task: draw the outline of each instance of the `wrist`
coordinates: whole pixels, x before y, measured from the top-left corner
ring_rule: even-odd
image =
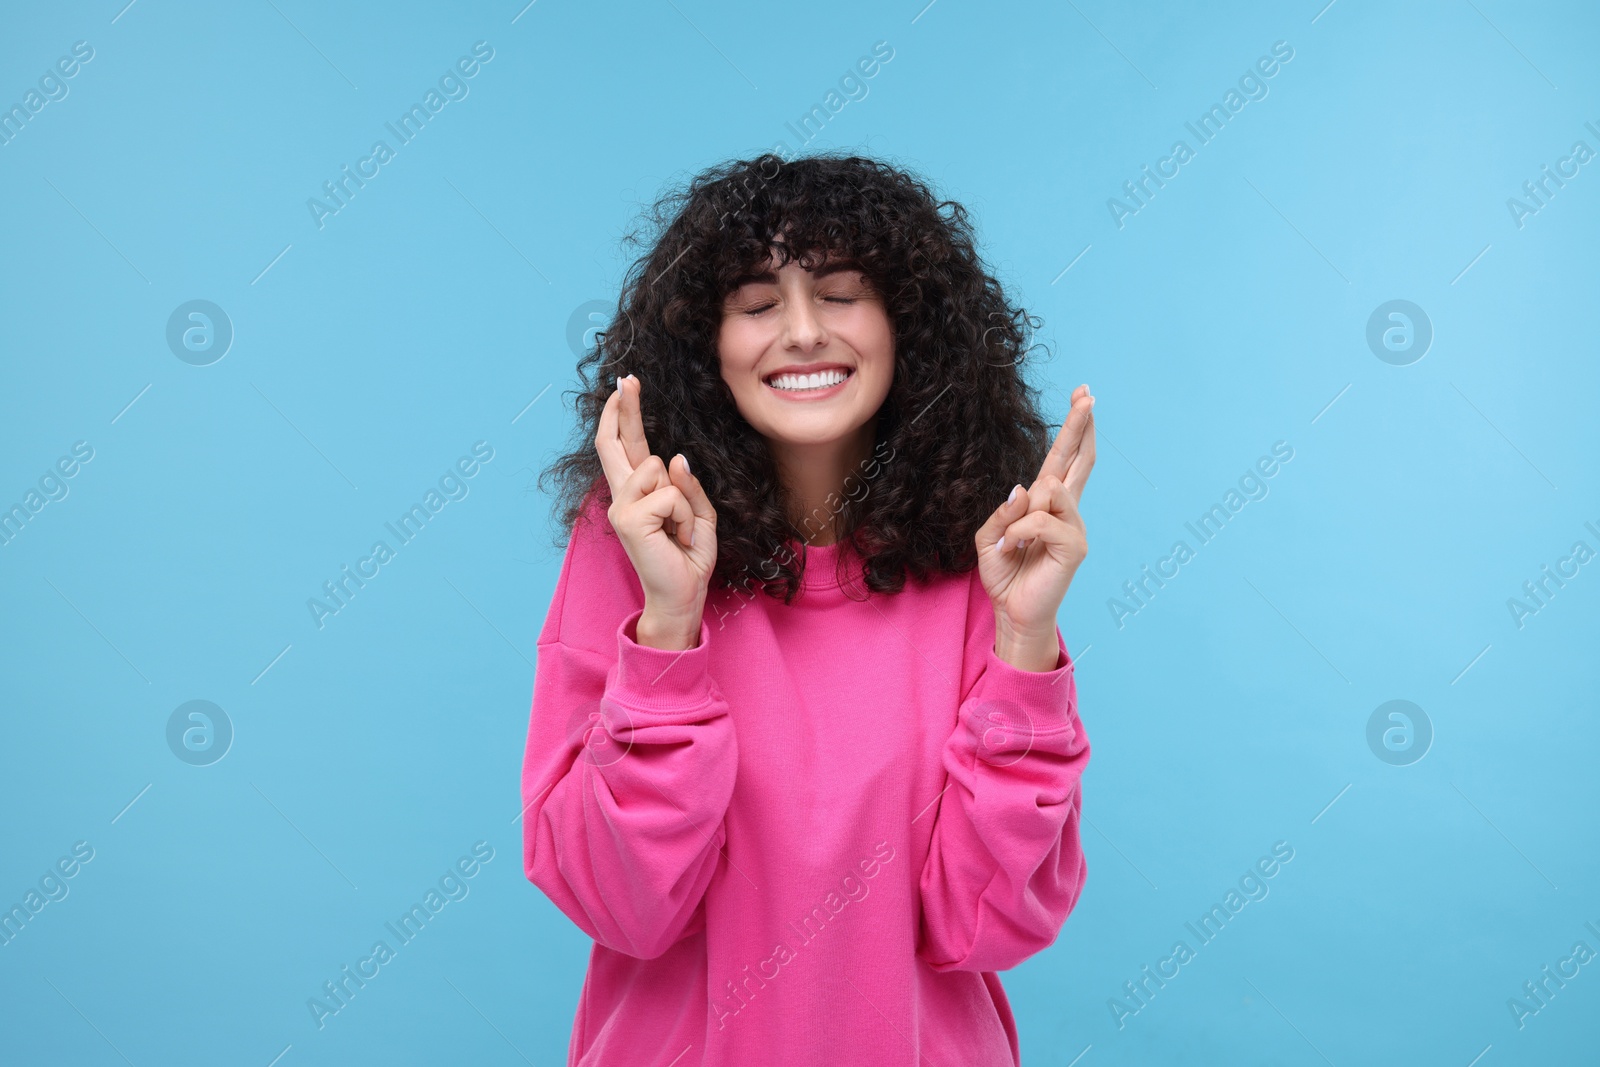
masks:
[[[642,646],[671,651],[681,651],[697,646],[701,627],[701,612],[667,612],[656,609],[647,604],[640,616],[635,627],[635,642]]]
[[[1056,669],[1060,658],[1059,643],[1053,622],[1046,626],[1027,627],[1015,625],[997,611],[994,652],[997,658],[1021,670],[1047,672]]]

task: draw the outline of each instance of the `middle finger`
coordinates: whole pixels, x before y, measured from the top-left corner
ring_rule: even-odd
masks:
[[[619,381],[618,390],[622,396],[619,413],[619,434],[631,466],[636,468],[649,457],[650,451],[643,427],[640,399],[641,384],[637,376],[630,375],[628,380]]]

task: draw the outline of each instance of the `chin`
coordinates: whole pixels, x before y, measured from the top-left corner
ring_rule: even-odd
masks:
[[[853,429],[843,425],[827,427],[808,427],[785,425],[770,429],[766,435],[769,439],[793,446],[823,445],[838,441],[847,437],[852,433]]]

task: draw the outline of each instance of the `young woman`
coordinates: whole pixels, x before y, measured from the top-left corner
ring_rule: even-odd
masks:
[[[625,284],[614,321],[580,363],[580,443],[549,470],[569,543],[542,632],[522,780],[526,875],[595,942],[574,1020],[569,1065],[1002,1066],[1021,1062],[1013,1017],[997,974],[1053,943],[1087,876],[1079,839],[1080,778],[1091,751],[1077,712],[1073,667],[1055,617],[1087,544],[1077,505],[1094,460],[1093,397],[1080,385],[1054,443],[1020,367],[1033,321],[1010,305],[979,259],[965,212],[901,170],[858,156],[764,157],[711,169],[656,206],[657,234]]]

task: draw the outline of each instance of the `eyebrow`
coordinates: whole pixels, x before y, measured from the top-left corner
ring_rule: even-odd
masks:
[[[865,272],[859,263],[853,259],[832,261],[810,272],[818,278],[845,271]],[[729,293],[735,292],[745,285],[762,283],[775,284],[777,280],[774,271],[768,270],[759,274],[753,273],[746,274],[734,280]]]

